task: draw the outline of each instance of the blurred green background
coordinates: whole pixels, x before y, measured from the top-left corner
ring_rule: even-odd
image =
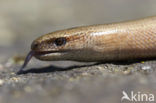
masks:
[[[39,36],[53,31],[72,27],[85,25],[100,24],[116,22],[134,19],[140,18],[148,16],[152,16],[156,14],[156,0],[0,0],[0,54],[1,58],[5,57],[7,55],[8,56],[16,54],[25,54],[30,50],[30,46],[33,40]]]

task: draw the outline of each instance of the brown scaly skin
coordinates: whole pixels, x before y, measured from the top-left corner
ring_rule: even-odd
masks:
[[[18,74],[22,73],[24,68],[33,56],[41,60],[51,61],[56,60],[72,60],[76,61],[93,62],[99,62],[104,61],[102,62],[111,61],[115,61],[141,59],[156,58],[156,17],[150,17],[144,19],[132,21],[118,23],[101,25],[97,25],[80,27],[63,30],[58,31],[47,34],[40,37],[33,42],[31,48],[32,49],[25,60],[25,61]]]
[[[150,17],[144,19],[132,21],[118,23],[101,25],[97,25],[80,27],[63,30],[58,31],[47,34],[42,36],[35,40],[32,44],[32,50],[36,53],[35,57],[41,60],[45,60],[49,61],[56,60],[67,60],[82,61],[89,62],[94,61],[92,62],[101,61],[110,61],[127,60],[134,59],[151,58],[156,57],[156,17]],[[57,38],[62,38],[62,37],[66,39],[66,43],[62,45],[58,46],[54,43]]]

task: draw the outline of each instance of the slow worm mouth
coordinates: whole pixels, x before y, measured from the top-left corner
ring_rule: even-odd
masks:
[[[55,53],[53,54],[60,53],[66,53],[70,51],[71,50],[62,50],[48,51],[39,51],[31,50],[26,57],[24,63],[20,69],[17,73],[17,74],[21,74],[23,71],[23,70],[27,65],[33,56],[34,57],[39,57],[46,56],[47,54],[51,54]]]
[[[56,53],[62,53],[69,52],[64,50],[62,51],[58,50],[60,51],[57,50],[53,51],[35,51],[31,50],[35,53],[32,55],[37,56],[49,54]]]
[[[33,56],[43,56],[47,54],[56,53],[63,53],[67,51],[39,51],[31,50],[26,57],[24,63],[20,69],[17,73],[17,74],[21,74],[23,71],[23,70],[27,65]]]

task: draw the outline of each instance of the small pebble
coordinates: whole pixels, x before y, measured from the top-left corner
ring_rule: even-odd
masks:
[[[98,66],[99,71],[100,70],[104,70],[104,68],[100,66]]]
[[[4,84],[4,82],[1,78],[0,81],[0,86]]]
[[[150,70],[151,68],[151,66],[144,66],[140,69],[145,70]]]
[[[125,75],[131,74],[131,70],[130,69],[122,72],[124,73],[122,74],[126,74]]]
[[[88,74],[89,73],[85,72],[81,74],[84,76],[88,76]]]
[[[123,70],[123,74],[128,75],[132,73],[132,71],[133,67],[125,67],[125,70]]]
[[[15,75],[15,73],[13,72],[10,73],[11,75]]]
[[[146,74],[152,73],[153,71],[152,67],[148,65],[144,66],[142,66],[141,69],[142,72]]]
[[[19,82],[20,79],[15,77],[12,77],[11,80],[17,82]]]

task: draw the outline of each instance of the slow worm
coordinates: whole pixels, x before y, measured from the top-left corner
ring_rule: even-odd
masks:
[[[33,56],[41,60],[51,61],[56,60],[54,61],[61,60],[68,60],[90,62],[110,61],[131,60],[138,59],[155,58],[156,56],[156,17],[150,17],[142,19],[131,21],[116,23],[100,25],[96,25],[79,27],[62,30],[43,35],[37,39],[33,42],[31,47],[31,51],[27,57],[24,64],[20,70],[19,73],[21,72],[31,58]]]

